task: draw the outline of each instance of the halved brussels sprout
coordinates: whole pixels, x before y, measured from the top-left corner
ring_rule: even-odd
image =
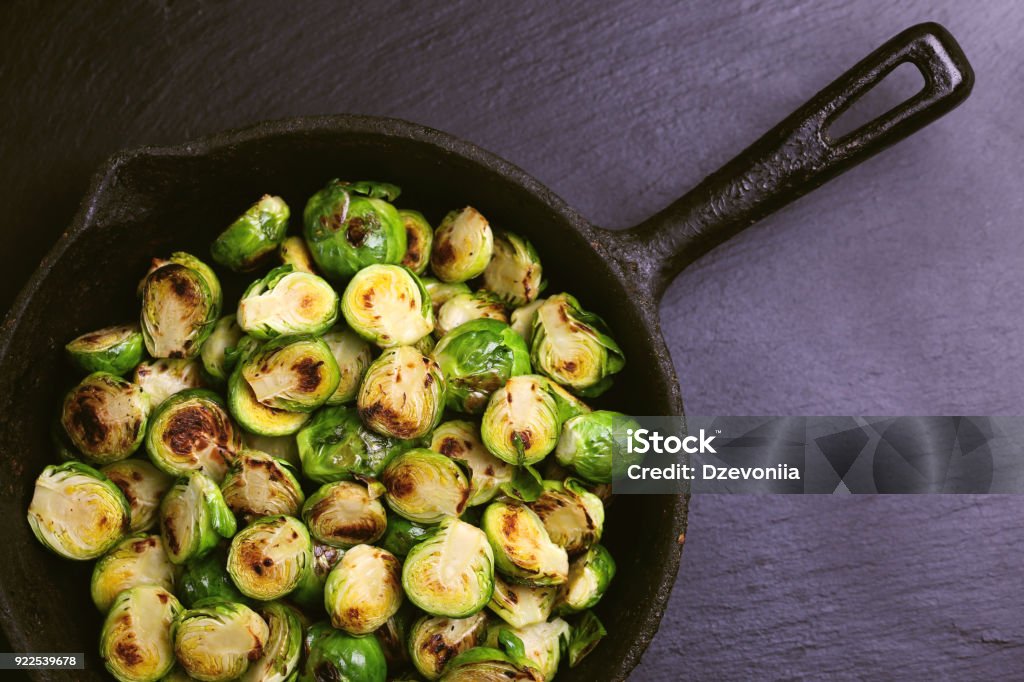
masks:
[[[445,402],[445,388],[443,376],[437,363],[408,346],[401,346],[386,351],[371,364],[366,373],[357,398],[359,413],[365,424],[379,433],[401,439],[415,439],[427,434],[440,422]]]
[[[100,471],[118,487],[124,495],[130,506],[130,532],[135,532],[148,530],[156,525],[158,508],[163,496],[175,482],[172,477],[159,470],[146,460],[133,458],[120,461],[104,466]]]
[[[123,682],[157,682],[170,672],[175,663],[175,654],[170,633],[176,618],[181,613],[181,606],[175,596],[163,587],[156,585],[141,585],[121,592],[113,602],[102,627],[100,643],[100,654],[108,671],[117,679]]]
[[[65,396],[61,416],[61,423],[72,444],[85,457],[96,464],[105,464],[124,459],[134,453],[142,442],[151,406],[138,385],[106,372],[96,372],[86,377]]]
[[[484,443],[489,451],[504,461],[519,465],[537,463],[554,449],[558,441],[561,422],[557,403],[550,390],[546,379],[535,375],[512,376],[501,388],[491,395],[481,423],[481,435]]]
[[[303,643],[304,658],[303,673],[299,678],[299,682],[317,682],[321,680],[335,680],[347,682],[384,682],[388,679],[386,658],[379,642],[375,637],[365,637],[353,636],[334,628],[327,622],[315,624],[307,630]]]
[[[176,656],[183,669],[195,679],[213,682],[237,679],[247,671],[251,661],[256,661],[262,655],[270,635],[270,627],[255,611],[240,603],[211,600],[193,608],[182,611],[173,621],[171,632]]]
[[[199,354],[202,345],[212,331],[221,309],[221,295],[219,283],[211,270],[192,256],[156,268],[147,276],[143,285],[140,324],[147,350],[153,358],[192,358]],[[187,256],[187,254],[174,254],[172,262],[176,256]]]
[[[526,505],[516,502],[504,502],[498,501],[490,504],[484,512],[482,526],[494,553],[497,570],[518,582],[536,586],[557,585],[567,582],[569,570],[567,552],[551,540],[540,518]]]
[[[259,402],[270,408],[295,412],[311,412],[322,405],[332,396],[340,381],[340,371],[329,346],[320,337],[310,336],[282,337],[269,341],[239,364],[238,369]]]
[[[370,265],[384,263],[396,264],[401,262],[407,249],[405,226],[397,210],[390,204],[400,193],[399,188],[383,183],[349,183],[333,180],[309,199],[304,210],[304,237],[317,265],[329,278],[343,280]]]
[[[435,333],[438,337],[442,337],[472,320],[489,319],[508,324],[509,319],[504,304],[495,294],[485,290],[480,290],[472,293],[463,293],[457,294],[448,299],[440,308],[436,317],[435,328]]]
[[[296,272],[305,272],[311,274],[318,274],[313,257],[303,237],[297,235],[293,235],[284,239],[280,246],[278,251],[280,260],[283,265],[290,265]]]
[[[423,215],[417,211],[405,209],[400,209],[399,213],[405,229],[406,234],[407,248],[401,264],[420,276],[426,271],[431,251],[433,240],[433,229]]]
[[[308,499],[302,509],[302,517],[314,538],[322,543],[345,548],[357,545],[375,543],[385,532],[388,521],[386,512],[380,501],[371,497],[365,485],[349,481],[337,481],[324,485]]]
[[[428,680],[436,680],[440,677],[448,662],[460,653],[483,643],[487,632],[487,615],[483,610],[473,615],[458,619],[439,617],[423,616],[414,624],[410,632],[408,646],[411,659],[417,670]]]
[[[290,464],[259,451],[247,450],[240,453],[229,470],[221,488],[225,501],[238,518],[247,523],[264,516],[280,515],[299,516],[305,497],[302,488]]]
[[[349,328],[339,325],[323,335],[323,340],[329,347],[339,368],[340,374],[340,381],[335,391],[327,401],[328,405],[344,404],[355,400],[361,381],[373,359],[372,346]]]
[[[168,591],[174,591],[174,570],[166,555],[160,536],[138,533],[122,540],[96,563],[93,570],[90,586],[91,596],[96,607],[103,613],[107,612],[118,595],[125,590],[141,585],[156,585],[164,588]]]
[[[588,610],[582,614],[572,631],[568,648],[569,664],[570,668],[575,667],[586,655],[590,653],[607,633],[602,623],[592,611]]]
[[[341,311],[347,323],[357,334],[383,348],[414,344],[434,330],[434,318],[429,296],[417,276],[407,269],[396,265],[372,265],[361,270],[350,280],[344,291],[341,302]]]
[[[483,412],[492,393],[503,386],[510,377],[530,373],[529,352],[523,340],[505,324],[497,320],[479,319],[464,323],[442,337],[432,352],[432,357],[438,364],[445,378],[447,407],[451,410],[473,414]]]
[[[611,483],[617,468],[622,468],[623,462],[615,462],[616,435],[622,443],[627,428],[640,429],[639,424],[627,415],[611,411],[601,410],[577,415],[564,423],[555,453],[555,457],[560,464],[571,468],[582,478],[594,483]]]
[[[586,489],[580,481],[569,477],[564,482],[551,480],[543,481],[543,491],[539,498],[528,505],[541,519],[549,536],[554,543],[564,548],[570,557],[579,554],[601,539],[605,514],[601,499]]]
[[[490,600],[494,587],[494,555],[485,533],[477,527],[449,516],[436,526],[427,537],[411,548],[403,566],[402,585],[410,601],[428,614],[456,618],[464,618],[482,610]]]
[[[440,678],[441,682],[545,682],[542,673],[527,660],[513,658],[501,650],[490,647],[479,646],[467,650],[455,657],[449,664]]]
[[[246,598],[238,590],[226,569],[227,545],[220,545],[211,552],[188,562],[182,567],[176,582],[176,593],[183,605],[190,608],[205,600],[212,599],[236,602],[245,602]]]
[[[531,362],[536,370],[581,396],[592,397],[600,395],[612,385],[612,376],[625,366],[625,357],[617,344],[610,336],[606,325],[600,317],[583,310],[574,296],[564,293],[550,297],[537,309],[531,345]]]
[[[433,526],[414,522],[397,515],[391,515],[388,519],[387,527],[384,534],[376,544],[400,557],[405,557],[414,545],[426,538],[432,531]]]
[[[390,508],[401,516],[418,523],[436,523],[447,517],[458,517],[465,509],[470,493],[469,480],[461,468],[450,458],[437,452],[422,448],[414,448],[398,455],[384,469],[381,480],[386,489],[385,498]]]
[[[146,434],[146,450],[154,464],[167,473],[180,476],[193,471],[201,471],[219,484],[241,448],[241,438],[217,394],[205,389],[190,389],[173,395],[162,403],[152,414]]]
[[[533,330],[537,310],[547,299],[539,299],[513,310],[510,317],[511,321],[510,325],[514,331],[522,337],[529,348],[532,344]]]
[[[430,258],[430,263],[433,273],[443,282],[464,282],[482,274],[490,262],[493,250],[493,234],[487,219],[475,209],[468,206],[462,209],[449,212],[444,218],[434,234],[434,240]]]
[[[227,350],[236,348],[245,334],[236,321],[236,316],[232,314],[219,319],[210,335],[201,348],[200,357],[203,367],[208,375],[219,382],[224,382],[230,374],[233,364],[227,359]]]
[[[73,363],[86,372],[102,371],[121,376],[132,370],[144,357],[144,343],[139,325],[135,323],[105,328],[79,336],[65,346],[66,352]]]
[[[227,563],[228,571],[239,590],[248,597],[265,601],[282,598],[296,591],[296,598],[301,600],[305,593],[319,592],[319,585],[313,570],[313,552],[312,541],[306,527],[295,517],[279,515],[258,519],[237,533],[232,540]]]
[[[322,408],[296,437],[304,475],[315,482],[324,483],[339,480],[350,480],[355,476],[376,478],[393,456],[412,447],[412,443],[380,435],[366,427],[361,421],[355,408],[344,406],[335,406]]]
[[[105,553],[121,539],[130,526],[130,507],[124,496],[115,484],[98,471],[80,462],[69,462],[64,464],[47,466],[36,480],[33,496],[27,511],[28,522],[37,539],[47,548],[59,555],[69,559],[82,560],[94,559]]]
[[[295,678],[293,674],[298,668],[302,650],[304,616],[294,608],[282,602],[271,602],[260,606],[257,611],[268,626],[269,633],[260,658],[252,662],[244,674],[238,678],[239,682],[286,682]]]
[[[291,465],[297,469],[300,465],[300,458],[296,438],[289,436],[264,436],[243,431],[242,438],[245,449],[254,450],[268,454]]]
[[[598,603],[610,584],[616,572],[616,564],[608,550],[601,545],[596,544],[570,564],[567,582],[560,588],[555,610],[562,615],[576,613],[591,608]]]
[[[397,612],[403,601],[401,582],[401,563],[393,554],[377,547],[363,544],[357,545],[345,552],[340,561],[330,572],[324,588],[324,605],[334,627],[355,635],[369,634],[380,627]]]
[[[193,472],[178,480],[162,500],[160,508],[160,530],[169,559],[172,563],[179,564],[203,556],[216,547],[221,537],[228,538],[236,532],[236,521],[215,482],[201,472]]]
[[[269,254],[275,251],[284,239],[291,210],[281,197],[268,195],[264,195],[221,233],[211,245],[211,255],[214,261],[232,270],[239,272],[251,270],[259,266]]]
[[[504,621],[515,628],[521,628],[532,624],[546,621],[551,614],[557,597],[558,588],[554,586],[536,586],[522,585],[506,581],[499,575],[495,575],[495,589],[488,607]]]
[[[430,449],[467,465],[471,472],[470,481],[470,495],[466,506],[475,506],[488,502],[499,492],[501,484],[509,482],[513,479],[514,469],[511,465],[493,456],[486,448],[481,440],[477,426],[469,421],[454,420],[440,424],[431,435]]]
[[[493,292],[506,303],[511,306],[523,306],[536,299],[544,285],[541,262],[538,254],[531,243],[525,238],[510,232],[499,232],[494,237],[493,256],[482,277],[483,288]]]
[[[389,671],[401,670],[407,668],[409,664],[407,641],[412,622],[420,612],[416,607],[404,600],[402,605],[396,613],[392,616],[380,627],[373,634],[380,644],[386,658]],[[393,676],[388,678],[394,682]]]
[[[158,359],[141,363],[134,370],[133,381],[141,387],[143,394],[148,397],[150,406],[155,408],[170,396],[187,389],[204,387],[202,364],[195,360],[175,359]]]
[[[436,279],[429,277],[421,277],[421,281],[430,298],[431,305],[435,320],[439,312],[442,305],[456,295],[466,293],[472,293],[470,287],[464,282],[442,282]]]
[[[339,299],[337,294],[328,282],[316,275],[297,271],[290,265],[283,265],[273,269],[263,278],[252,283],[245,291],[239,303],[237,314],[238,325],[248,334],[258,339],[271,339],[276,337],[311,334],[318,335],[329,329],[337,321]]]
[[[513,657],[521,656],[535,665],[540,672],[543,680],[550,682],[557,673],[562,651],[566,649],[570,639],[571,629],[568,623],[559,617],[549,622],[539,622],[519,628],[510,628],[504,624],[496,624],[489,628],[487,635],[487,646],[498,646],[503,640]]]
[[[249,383],[242,374],[241,367],[236,367],[228,381],[228,407],[232,417],[246,430],[257,435],[274,437],[295,434],[311,416],[308,412],[296,412],[268,407],[258,400]]]

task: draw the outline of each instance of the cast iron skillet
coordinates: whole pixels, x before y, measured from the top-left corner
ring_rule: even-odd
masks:
[[[398,120],[349,116],[305,118],[266,123],[172,148],[147,148],[115,155],[99,172],[75,220],[22,291],[0,332],[0,450],[3,470],[0,537],[6,556],[1,562],[0,620],[15,652],[87,652],[89,672],[36,672],[36,679],[101,679],[96,653],[100,620],[87,594],[91,565],[60,560],[41,549],[23,519],[36,475],[53,457],[46,435],[68,381],[60,347],[76,334],[138,314],[133,291],[150,258],[183,248],[205,257],[211,238],[260,192],[281,193],[298,214],[306,198],[331,177],[383,179],[404,187],[400,205],[422,208],[435,221],[449,208],[472,203],[497,225],[527,234],[543,256],[553,293],[567,288],[608,321],[629,360],[614,389],[596,403],[636,414],[683,414],[683,404],[672,362],[660,332],[656,304],[665,287],[684,266],[742,229],[951,110],[968,96],[974,78],[971,69],[955,40],[937,24],[922,24],[903,32],[875,51],[683,198],[634,229],[614,233],[591,225],[544,186],[502,159],[440,132]],[[615,584],[597,609],[611,634],[579,668],[559,674],[563,681],[624,680],[654,635],[676,576],[687,519],[687,499],[670,496],[633,496],[616,499],[605,538],[620,567]],[[872,122],[837,140],[827,134],[829,123],[903,61],[917,65],[926,80],[922,91]],[[237,296],[244,282],[228,279],[226,296]]]

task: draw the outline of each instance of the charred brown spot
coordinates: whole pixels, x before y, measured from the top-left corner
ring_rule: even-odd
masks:
[[[138,482],[143,480],[143,477],[141,473],[137,471],[132,471],[131,476],[132,480]]]
[[[138,646],[134,641],[128,640],[120,640],[115,647],[115,653],[118,659],[129,666],[139,665],[144,660],[141,652]]]
[[[559,317],[563,323],[569,323],[569,319],[568,315],[564,306],[558,306],[558,313]]]
[[[341,682],[342,679],[338,670],[334,665],[328,662],[323,662],[314,669],[314,682]]]
[[[427,652],[433,656],[437,663],[437,668],[443,668],[448,662],[452,658],[458,653],[458,648],[449,645],[447,641],[441,633],[434,633],[423,643],[422,648]]]
[[[488,465],[484,470],[484,474],[487,476],[494,476],[495,471],[492,465]]]
[[[372,231],[372,224],[362,216],[354,216],[349,220],[346,234],[346,238],[349,243],[356,247],[362,246]]]
[[[385,404],[375,403],[364,408],[360,408],[359,412],[364,421],[379,423],[398,438],[410,438],[416,435],[418,426]]]
[[[518,525],[518,516],[512,509],[503,514],[501,523],[502,531],[505,536],[510,536],[516,533]]]
[[[181,550],[180,542],[175,529],[172,517],[168,516],[164,518],[163,529],[166,542],[173,553],[177,554]]]
[[[400,468],[385,478],[385,484],[390,494],[399,498],[404,497],[414,492],[416,488],[415,480],[404,468]]]
[[[305,357],[291,367],[299,376],[299,383],[298,388],[303,392],[314,392],[321,384],[321,373],[320,368],[324,365],[323,361],[316,361],[309,357]]]
[[[513,604],[517,604],[519,600],[518,594],[514,591],[509,591],[506,596],[506,601],[507,601]]]
[[[448,264],[455,260],[455,251],[453,246],[449,240],[444,240],[439,242],[432,255],[434,261],[441,264]]]
[[[561,365],[562,369],[568,372],[572,372],[576,371],[577,367],[577,362],[569,360],[570,361],[564,361]]]
[[[274,564],[273,560],[269,557],[264,557],[262,561],[262,565],[265,567],[270,567]]]
[[[402,264],[408,267],[414,266],[418,264],[421,258],[422,248],[419,231],[408,226],[406,227],[407,245],[407,250],[402,262]]]
[[[250,629],[249,631],[253,638],[253,645],[246,656],[249,661],[255,661],[261,658],[263,654],[263,646],[258,636]]]
[[[519,442],[521,443],[524,450],[528,450],[532,442],[532,435],[530,431],[527,430],[523,431],[517,431],[513,433],[514,438],[518,438]]]
[[[361,616],[361,611],[359,607],[353,606],[346,609],[345,613],[346,619],[350,622],[355,622],[360,620]]]
[[[194,405],[178,411],[171,418],[164,433],[164,439],[171,451],[180,456],[185,456],[205,448],[210,444],[208,436],[218,432],[215,425],[216,421],[208,409],[200,405]]]
[[[308,294],[303,296],[299,303],[299,307],[303,310],[307,311],[314,307],[315,303],[315,298],[311,295]]]
[[[96,447],[100,445],[108,438],[111,428],[105,421],[101,415],[103,400],[100,390],[94,386],[85,387],[76,394],[70,406],[68,418],[72,431],[91,447]]]
[[[157,595],[158,600],[163,604],[166,604],[168,601],[168,596],[166,593],[162,592]]]
[[[368,308],[372,308],[375,295],[375,290],[371,289],[366,290],[362,292],[361,298],[363,307]]]
[[[441,453],[451,457],[457,454],[461,454],[463,450],[457,438],[453,437],[445,437],[439,445],[439,450]]]
[[[424,387],[428,388],[434,383],[434,378],[433,374],[428,373],[424,379]]]

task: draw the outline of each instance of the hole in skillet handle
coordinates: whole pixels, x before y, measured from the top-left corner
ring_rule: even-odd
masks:
[[[900,104],[917,96],[924,90],[926,83],[924,75],[915,64],[906,61],[896,65],[891,71],[884,75],[881,81],[856,100],[844,111],[837,114],[826,127],[825,136],[829,142],[834,143],[859,130],[873,120],[888,114]]]

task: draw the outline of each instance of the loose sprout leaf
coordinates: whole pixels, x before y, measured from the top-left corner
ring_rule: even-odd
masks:
[[[539,473],[531,465],[524,465],[515,468],[515,473],[512,481],[501,484],[501,491],[507,495],[522,502],[533,502],[539,498],[543,491],[543,482]]]
[[[569,663],[570,668],[576,667],[597,645],[603,637],[607,635],[607,631],[596,615],[588,609],[580,617],[570,636],[568,647]]]

